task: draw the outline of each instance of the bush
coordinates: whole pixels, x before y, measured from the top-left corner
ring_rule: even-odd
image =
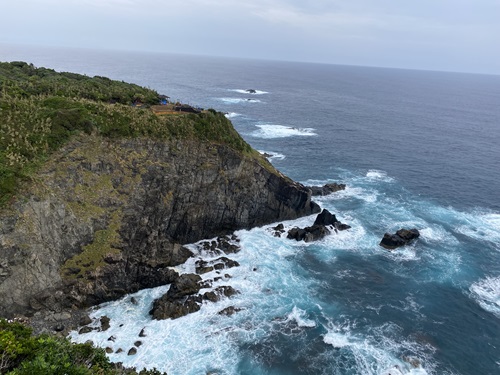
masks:
[[[75,134],[83,132],[89,134],[95,133],[110,138],[147,136],[156,139],[176,139],[195,138],[202,141],[224,144],[244,153],[252,152],[251,147],[243,140],[223,114],[213,109],[197,114],[184,114],[173,116],[156,116],[150,109],[131,106],[133,102],[139,99],[143,104],[158,104],[159,96],[156,91],[98,76],[92,78],[74,73],[58,73],[50,69],[38,68],[23,62],[13,62],[0,64],[0,208],[10,201],[19,189],[22,182],[30,179],[30,174],[53,152],[61,147]]]
[[[138,374],[134,369],[124,369],[118,365],[112,364],[106,356],[103,349],[96,348],[89,344],[75,344],[66,339],[47,335],[33,336],[31,329],[18,322],[8,322],[0,319],[0,374],[17,375],[92,375],[97,374],[101,375]],[[167,375],[154,369],[140,371],[139,375]]]

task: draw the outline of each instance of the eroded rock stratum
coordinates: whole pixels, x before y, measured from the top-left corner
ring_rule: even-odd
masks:
[[[172,282],[178,274],[169,267],[183,263],[190,254],[182,245],[234,231],[319,212],[319,207],[311,201],[309,190],[281,175],[262,159],[236,151],[228,146],[196,140],[157,141],[140,138],[120,140],[83,135],[72,140],[56,153],[33,178],[33,183],[19,196],[14,204],[0,213],[0,316],[31,313],[41,310],[59,311],[69,308],[82,308],[117,298],[127,293]]]

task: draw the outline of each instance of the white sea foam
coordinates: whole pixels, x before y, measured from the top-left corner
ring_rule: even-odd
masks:
[[[225,269],[219,274],[215,271],[201,275],[204,280],[222,276],[221,280],[213,283],[212,288],[228,284],[242,293],[215,303],[204,303],[199,311],[179,319],[156,321],[149,318],[152,301],[165,293],[170,286],[166,286],[141,291],[133,295],[138,301],[137,305],[131,304],[130,295],[118,301],[102,305],[90,314],[97,327],[99,316],[106,315],[111,319],[110,328],[104,332],[93,331],[82,335],[72,332],[71,339],[80,343],[91,339],[97,346],[113,348],[114,353],[109,355],[111,360],[122,362],[128,366],[155,368],[171,373],[194,374],[213,372],[235,374],[240,360],[239,345],[255,343],[274,329],[276,319],[293,321],[300,327],[314,327],[316,323],[308,317],[306,312],[296,307],[305,303],[304,298],[308,293],[309,281],[295,274],[291,270],[297,249],[281,239],[268,235],[266,228],[256,228],[249,231],[240,231],[242,249],[239,253],[227,255],[240,263],[240,267]],[[194,271],[195,261],[200,257],[212,260],[215,256],[193,245],[189,245],[196,255],[184,264],[175,268],[181,273]],[[233,306],[241,310],[230,317],[218,314],[222,309]],[[135,355],[128,356],[127,352],[138,339],[142,342]],[[138,337],[139,333],[144,327],[147,337]],[[311,222],[312,217],[300,219]],[[115,337],[114,341],[107,341],[111,336]],[[125,352],[115,353],[120,348]]]
[[[218,99],[226,104],[230,104],[249,103],[259,103],[262,101],[258,99],[248,98],[229,98],[225,97],[227,98],[220,98]]]
[[[392,182],[395,180],[391,177],[387,176],[387,174],[385,171],[377,170],[369,170],[366,174],[366,178],[370,179],[371,180],[377,180],[387,182]]]
[[[329,322],[327,332],[323,337],[324,343],[331,346],[336,349],[347,351],[353,356],[356,362],[356,373],[371,375],[394,375],[398,374],[405,375],[427,375],[428,373],[422,366],[421,362],[418,356],[412,356],[405,360],[398,353],[402,351],[413,353],[420,350],[417,344],[410,342],[397,342],[383,334],[384,327],[373,330],[377,336],[381,334],[384,336],[378,338],[373,336],[359,337],[352,335],[349,328],[342,328],[333,326]]]
[[[482,308],[492,313],[500,318],[500,277],[489,277],[472,284],[469,289],[473,298],[477,301]]]
[[[234,118],[240,116],[241,116],[241,114],[234,112],[228,112],[230,113],[226,113],[225,116],[225,117],[229,119]]]
[[[287,157],[286,156],[280,153],[269,151],[259,150],[260,153],[268,157],[268,159],[272,159],[283,160]],[[266,155],[271,155],[269,156]]]
[[[475,212],[469,213],[460,213],[456,212],[455,215],[461,222],[455,227],[455,231],[471,238],[482,241],[487,241],[491,243],[500,251],[500,214],[492,213]]]
[[[331,234],[323,239],[325,246],[326,253],[331,253],[330,248],[346,250],[359,251],[374,246],[378,243],[376,238],[367,233],[365,229],[358,220],[352,218],[348,218],[337,216],[340,221],[351,226],[351,229],[335,232],[333,229]]]
[[[259,138],[269,139],[290,137],[297,136],[316,136],[315,129],[311,128],[298,128],[280,125],[264,124],[266,125],[256,125],[259,129],[250,134],[253,136]]]
[[[303,310],[300,309],[295,306],[294,306],[292,312],[288,315],[287,320],[288,321],[294,321],[300,327],[306,327],[311,328],[316,326],[316,322],[314,320],[308,319],[307,318],[307,313]]]
[[[341,348],[350,345],[350,342],[347,335],[334,331],[328,331],[324,336],[323,341],[327,344],[331,345],[335,348]]]
[[[250,89],[231,89],[228,91],[237,92],[242,94],[259,95],[267,94],[270,93],[265,91],[259,90],[253,90],[256,92],[251,92],[247,91]]]
[[[434,243],[454,245],[458,245],[459,241],[449,232],[445,230],[443,226],[435,224],[431,227],[427,227],[419,229],[420,237],[425,241],[430,243]]]
[[[277,224],[235,233],[240,237],[241,252],[227,256],[240,263],[240,267],[225,269],[219,274],[215,271],[201,275],[204,280],[222,276],[221,280],[213,283],[212,289],[222,285],[229,285],[241,292],[237,295],[214,303],[204,303],[199,311],[179,319],[158,321],[150,319],[149,312],[153,300],[164,294],[170,286],[166,286],[141,291],[133,295],[138,303],[132,304],[128,296],[119,301],[103,304],[91,314],[97,328],[99,316],[106,315],[111,318],[110,328],[104,332],[93,331],[87,334],[71,333],[73,341],[84,342],[90,339],[99,346],[112,348],[111,360],[140,368],[157,368],[168,373],[193,375],[208,372],[229,374],[238,373],[242,358],[241,346],[257,345],[278,330],[283,330],[284,335],[289,336],[290,323],[310,332],[321,323],[316,319],[310,309],[324,312],[311,292],[314,281],[297,270],[295,261],[297,254],[312,249],[327,260],[334,258],[336,249],[343,248],[354,249],[357,244],[373,241],[357,221],[347,217],[338,217],[343,221],[353,224],[353,229],[326,237],[323,243],[307,244],[273,236],[270,229]],[[402,347],[402,343],[378,344],[375,338],[359,333],[353,336],[349,324],[341,327],[329,325],[322,338],[325,344],[340,350],[348,350],[355,359],[358,373],[379,375],[383,370],[399,365],[404,374],[410,374],[408,364],[398,359],[396,355]],[[189,246],[196,256],[176,268],[180,273],[190,273],[194,271],[196,260],[201,257],[208,260],[218,257],[194,244]],[[304,227],[312,224],[316,215],[284,222],[285,230],[294,226]],[[220,310],[232,306],[240,310],[232,316],[219,315]],[[127,352],[139,339],[142,343],[135,355],[128,356]],[[266,373],[263,369],[256,368],[254,374]],[[142,329],[146,332],[146,337],[138,337]],[[115,353],[119,348],[124,349],[123,353]],[[107,340],[114,335],[114,341]]]

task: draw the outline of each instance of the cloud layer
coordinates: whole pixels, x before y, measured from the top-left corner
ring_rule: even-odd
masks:
[[[349,64],[500,73],[500,39],[500,0],[421,0],[414,2],[395,0],[352,0],[348,1],[330,0],[254,0],[250,3],[231,0],[17,0],[2,6],[3,19],[0,25],[0,42],[140,50],[308,61]]]

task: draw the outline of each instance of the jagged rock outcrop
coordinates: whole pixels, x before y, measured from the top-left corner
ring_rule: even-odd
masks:
[[[384,236],[379,245],[389,250],[393,250],[399,247],[404,246],[412,242],[420,236],[419,230],[415,229],[400,229],[394,234],[385,233]]]
[[[191,140],[165,142],[148,139],[130,139],[112,140],[94,136],[81,136],[60,149],[34,178],[35,184],[19,194],[14,204],[0,214],[0,316],[10,317],[15,314],[30,314],[42,310],[60,311],[66,308],[81,308],[117,298],[127,293],[173,282],[179,277],[170,267],[184,262],[190,254],[183,244],[230,233],[235,230],[298,217],[320,211],[311,200],[310,190],[281,175],[262,159],[235,151],[227,146]]]
[[[200,310],[203,301],[217,302],[223,297],[229,297],[240,293],[231,286],[220,286],[211,291],[206,292],[202,294],[199,293],[202,288],[207,286],[202,283],[201,277],[195,274],[182,274],[176,281],[172,283],[168,292],[154,301],[150,314],[153,318],[158,320],[167,319],[175,319]]]
[[[311,190],[313,196],[322,196],[334,193],[341,190],[345,190],[346,186],[345,184],[329,183],[331,184],[326,184],[323,186],[311,186],[307,187]]]
[[[316,219],[312,226],[303,228],[295,227],[289,230],[287,236],[288,239],[294,239],[298,241],[310,242],[319,240],[330,234],[331,230],[340,231],[352,228],[348,225],[340,222],[334,215],[324,208],[321,213],[317,215]],[[278,226],[272,229],[276,230],[275,236],[281,236],[280,230],[282,227]]]

